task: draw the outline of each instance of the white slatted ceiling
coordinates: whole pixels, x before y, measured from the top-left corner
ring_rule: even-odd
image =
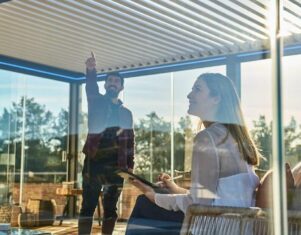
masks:
[[[15,0],[0,4],[0,53],[3,55],[78,72],[84,71],[84,59],[93,51],[97,55],[98,65],[98,71],[104,72],[130,68],[135,68],[186,60],[196,59],[202,57],[235,53],[243,51],[257,50],[268,46],[268,9],[269,0],[110,0]],[[296,0],[286,0],[284,10],[285,35],[288,35],[287,42],[292,44],[300,42],[301,24],[301,2]]]

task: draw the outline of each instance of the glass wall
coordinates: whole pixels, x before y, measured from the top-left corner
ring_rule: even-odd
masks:
[[[299,87],[301,86],[300,75],[301,69],[298,61],[301,57],[300,55],[294,55],[292,56],[288,56],[283,58],[283,91],[284,99],[283,106],[284,124],[285,156],[285,160],[290,163],[292,167],[297,165],[297,163],[301,161],[301,154],[300,150],[301,140],[301,131],[300,127],[301,121],[301,107],[300,102],[298,102],[300,95]]]
[[[301,208],[301,191],[300,193],[301,185],[301,124],[301,106],[299,101],[301,96],[299,87],[301,86],[300,75],[301,70],[299,60],[301,57],[300,55],[293,55],[289,56],[283,57],[283,105],[284,141],[284,161],[289,164],[291,169],[292,177],[287,179],[287,202],[288,214],[289,222],[292,221],[292,214],[296,211],[300,212]]]
[[[171,166],[170,156],[171,150],[171,86],[170,73],[154,75],[149,76],[137,77],[126,79],[124,94],[124,103],[133,113],[134,122],[136,150],[135,161],[135,172],[143,176],[153,182],[157,177],[160,172],[170,172]]]
[[[68,138],[68,115],[69,89],[68,84],[38,78],[10,72],[1,71],[1,76],[6,78],[1,81],[1,117],[0,121],[1,129],[0,133],[1,155],[1,203],[17,203],[21,200],[23,205],[27,202],[29,197],[37,197],[47,199],[55,198],[62,211],[65,201],[55,195],[56,188],[61,187],[61,183],[66,180],[66,154]],[[227,74],[227,65],[222,65],[162,74],[126,78],[124,91],[120,96],[125,105],[132,111],[134,119],[135,137],[135,173],[151,181],[155,181],[158,174],[163,171],[172,174],[184,174],[184,180],[178,182],[188,189],[190,182],[190,175],[186,173],[191,171],[191,162],[193,139],[199,130],[199,119],[192,116],[187,115],[188,103],[187,95],[190,91],[196,78],[201,74],[209,72]],[[246,124],[262,156],[260,165],[256,168],[256,172],[261,179],[273,167],[272,126],[273,117],[271,59],[262,59],[257,60],[237,62],[240,66],[241,90],[241,102]],[[295,181],[295,185],[299,186],[298,175],[299,170],[297,166],[301,159],[300,126],[301,115],[298,100],[299,93],[298,64],[299,55],[283,57],[283,79],[284,99],[283,106],[284,126],[285,161],[290,164]],[[84,157],[81,151],[87,135],[87,106],[85,90],[83,84],[82,95],[82,101],[79,122],[79,153],[77,175],[77,186],[81,188],[81,174]],[[135,202],[135,198],[140,192],[126,182],[118,207],[118,212],[121,218],[128,219]],[[288,191],[288,209],[298,209],[299,201],[295,194]],[[269,187],[269,198],[265,198],[264,207],[272,208],[272,195]],[[100,92],[104,94],[103,82],[99,82]],[[79,199],[77,211],[80,207],[80,196]]]
[[[66,155],[68,138],[69,98],[69,84],[40,78],[12,72],[0,71],[1,96],[0,111],[0,139],[1,185],[5,185],[1,189],[0,195],[1,203],[9,202],[25,207],[30,198],[48,200],[57,199],[58,207],[57,213],[60,213],[64,204],[64,199],[56,194],[56,188],[61,187],[61,183],[66,180],[67,171],[66,164]]]
[[[13,202],[13,196],[15,179],[16,157],[16,152],[17,138],[13,138],[16,134],[16,115],[10,111],[13,107],[13,103],[17,101],[17,90],[11,88],[16,86],[16,81],[17,80],[13,79],[12,73],[4,71],[0,71],[4,79],[1,80],[0,105],[1,114],[0,129],[0,137],[1,135],[0,148],[1,153],[0,156],[0,172],[1,176],[0,187],[0,201],[1,205]]]
[[[135,138],[135,162],[134,173],[152,182],[156,182],[159,173],[165,172],[173,176],[181,175],[182,179],[175,181],[186,190],[193,186],[191,191],[197,194],[186,196],[194,203],[213,205],[220,197],[217,185],[241,173],[250,173],[254,169],[258,177],[252,174],[255,178],[248,206],[259,207],[269,212],[266,218],[277,229],[272,233],[279,234],[285,225],[282,219],[287,214],[288,222],[295,214],[291,211],[300,212],[301,158],[301,123],[300,90],[301,84],[299,67],[300,49],[290,50],[291,55],[283,57],[280,64],[275,63],[281,56],[270,50],[270,40],[273,24],[267,26],[264,19],[274,15],[269,13],[268,2],[250,1],[253,7],[260,8],[261,13],[243,17],[248,7],[235,1],[231,1],[230,6],[235,5],[242,10],[240,21],[231,21],[225,18],[225,24],[242,31],[226,38],[228,49],[212,48],[212,53],[207,52],[208,57],[220,54],[224,60],[208,63],[208,67],[172,71],[150,75],[142,75],[126,78],[124,88],[120,98],[133,115]],[[81,206],[82,174],[85,156],[82,151],[88,132],[87,101],[84,83],[81,90],[82,101],[79,105],[78,137],[77,156],[70,156],[77,160],[72,167],[68,168],[67,163],[69,155],[67,154],[69,129],[69,84],[7,71],[0,71],[0,205],[11,204],[25,206],[30,198],[38,198],[46,200],[55,199],[58,209],[56,214],[61,214],[67,198],[78,196],[76,211],[79,212]],[[192,91],[197,93],[194,83],[199,75],[205,73],[220,73],[228,76],[240,89],[240,99],[233,111],[230,106],[220,119],[210,119],[200,122],[201,115],[187,115],[190,105],[187,95]],[[118,217],[127,221],[130,215],[140,191],[126,181],[118,205]],[[205,183],[209,182],[213,174],[215,186],[208,194],[211,201],[202,201],[203,186],[201,180],[202,169],[207,172]],[[73,186],[78,188],[77,195],[69,192],[58,193],[57,188],[63,188],[69,172],[77,176],[74,182],[68,182]],[[219,156],[216,166],[209,161],[208,168],[200,163],[205,153],[196,151],[209,150],[213,157]],[[223,186],[231,203],[236,200],[231,193],[237,193],[236,186],[243,190],[243,182],[238,184],[231,182],[232,187]],[[213,95],[216,90],[210,90],[208,97],[213,99],[207,111],[216,110],[214,105],[222,103],[221,95]],[[242,106],[243,119],[221,122],[231,111],[240,116],[239,104]],[[204,139],[197,139],[216,123],[220,125],[214,139],[210,134]],[[254,155],[253,143],[245,133],[249,133],[259,151],[260,162],[257,166],[250,158]],[[277,89],[277,73],[282,68],[283,73],[281,89]],[[201,108],[208,100],[203,97],[196,101]],[[100,93],[105,94],[104,82],[98,82]],[[225,8],[222,17],[235,15]],[[295,28],[301,29],[296,23],[287,33]],[[222,133],[227,133],[221,140],[217,138]],[[284,143],[283,156],[281,150],[281,139]],[[248,44],[239,44],[246,39],[250,40]],[[244,53],[232,54],[232,49]],[[283,160],[289,164],[284,169]],[[218,45],[218,41],[207,46]],[[195,169],[194,180],[191,173]],[[71,172],[75,165],[76,172]],[[259,25],[252,21],[260,21]],[[252,25],[252,31],[247,27]],[[222,93],[224,87],[219,87]],[[233,162],[233,156],[238,156]]]
[[[256,143],[262,155],[262,158],[257,172],[262,176],[272,167],[272,128],[271,124],[272,118],[272,79],[271,60],[269,59],[241,63],[241,96],[242,108],[245,114],[246,123],[251,132]]]
[[[173,145],[174,166],[175,173],[181,174],[179,173],[183,172],[185,176],[185,174],[191,171],[192,150],[193,144],[193,139],[199,130],[200,119],[196,117],[187,113],[189,104],[188,95],[191,91],[196,78],[202,74],[207,73],[220,73],[226,75],[226,66],[214,66],[205,68],[182,71],[173,73],[173,81],[174,79],[173,88],[173,117],[172,121],[174,126],[173,131],[174,144]]]

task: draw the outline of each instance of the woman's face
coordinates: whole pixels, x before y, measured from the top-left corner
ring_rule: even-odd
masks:
[[[194,84],[192,88],[192,91],[188,94],[187,98],[189,99],[189,103],[188,114],[189,114],[200,117],[203,121],[212,121],[216,120],[214,118],[218,107],[219,99],[220,98],[216,97],[210,95],[210,91],[206,83],[206,82],[199,78],[198,78]]]

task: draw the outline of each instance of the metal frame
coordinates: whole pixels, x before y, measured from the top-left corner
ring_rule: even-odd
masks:
[[[238,62],[237,57],[231,56],[229,56],[227,60],[226,67],[226,73],[228,77],[232,79],[233,82],[239,97],[241,97],[241,64],[242,63]]]
[[[272,71],[272,86],[273,102],[272,106],[273,116],[273,123],[272,129],[273,133],[272,138],[273,161],[272,165],[273,173],[273,219],[274,235],[281,235],[288,234],[287,199],[286,176],[284,153],[283,113],[282,100],[283,102],[282,89],[283,89],[282,82],[282,65],[283,43],[283,38],[281,37],[283,6],[283,0],[276,0],[272,2],[271,9],[271,15],[273,15],[270,40],[271,49]]]
[[[81,85],[72,83],[74,84],[70,84],[69,101],[69,129],[68,142],[67,157],[68,155],[67,164],[67,181],[73,182],[77,182],[77,175],[78,153],[78,133],[79,127],[78,125],[79,111],[81,104]],[[69,202],[68,215],[70,216],[74,216],[76,211],[76,198],[72,197]]]
[[[83,73],[79,73],[71,71],[69,71],[40,64],[27,61],[0,55],[0,69],[16,72],[22,73],[30,75],[37,76],[50,79],[59,81],[72,83],[77,78],[81,78],[83,75]]]
[[[162,73],[172,72],[191,69],[199,68],[222,65],[231,66],[231,70],[240,63],[270,58],[270,50],[264,49],[251,52],[246,52],[238,53],[226,56],[216,56],[206,57],[199,59],[192,59],[188,61],[169,63],[146,67],[120,70],[119,73],[126,78],[148,75]],[[68,83],[76,83],[80,84],[85,83],[85,74],[72,71],[65,70],[27,61],[0,55],[0,69],[32,75]],[[301,44],[297,44],[285,47],[283,55],[286,56],[301,54]],[[103,80],[108,73],[99,73],[97,76],[99,80]],[[232,72],[226,73],[231,77],[235,77],[238,75]],[[235,68],[239,70],[239,67]]]

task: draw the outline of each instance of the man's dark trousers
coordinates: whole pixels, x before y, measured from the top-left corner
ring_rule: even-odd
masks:
[[[123,183],[123,179],[113,172],[118,169],[114,166],[107,165],[100,161],[88,160],[90,159],[86,158],[84,163],[83,176],[83,198],[82,205],[80,213],[79,222],[79,235],[90,234],[92,226],[93,220],[93,215],[98,203],[99,197],[101,190],[103,190],[102,201],[103,209],[104,213],[103,218],[103,226],[104,224],[110,229],[110,225],[114,226],[115,222],[117,218],[117,203],[122,189]]]

